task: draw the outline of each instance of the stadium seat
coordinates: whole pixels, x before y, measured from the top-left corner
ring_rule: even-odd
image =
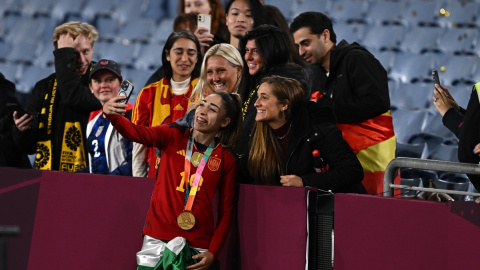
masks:
[[[355,23],[361,23],[365,24],[366,22],[365,15],[365,11],[369,1],[359,0],[340,0],[338,1],[331,1],[330,7],[326,6],[325,10],[328,9],[328,14],[332,20],[332,21],[336,22]],[[296,12],[298,15],[301,8],[304,12],[308,10],[303,9],[299,6]]]
[[[98,40],[100,41],[95,42],[94,47],[92,58],[93,61],[97,61],[103,58],[105,58],[104,56],[106,51],[109,50],[110,45],[111,47],[112,42],[107,41],[103,40]]]
[[[451,86],[447,88],[448,90],[459,106],[465,108],[467,107],[473,85],[459,85],[455,86]]]
[[[39,45],[37,42],[29,41],[23,41],[25,42],[20,42],[13,44],[12,45],[12,49],[9,55],[7,55],[6,60],[12,63],[23,64],[32,64],[38,53]]]
[[[38,55],[33,61],[33,65],[46,68],[54,65],[54,54],[53,56],[54,47],[52,43],[49,43],[43,42],[40,46],[38,50]]]
[[[400,45],[401,50],[405,52],[416,53],[420,53],[433,52],[438,53],[437,44],[440,33],[445,30],[438,27],[414,27],[404,35],[405,36]]]
[[[81,7],[83,6],[84,2],[85,1],[71,0],[64,0],[60,1],[56,1],[55,5],[53,7],[51,14],[52,16],[60,21],[68,21],[67,16],[70,14],[75,14],[80,17],[81,17]]]
[[[439,16],[439,21],[441,25],[445,27],[452,28],[460,27],[472,28],[476,27],[475,19],[477,15],[478,11],[478,2],[472,1],[445,1],[445,13]]]
[[[412,187],[422,187],[422,179],[420,178],[405,178],[401,177],[400,182],[401,185],[406,185]],[[413,196],[417,194],[418,192],[418,191],[403,189],[401,189],[401,196]]]
[[[150,1],[148,0],[137,0],[133,1],[129,0],[117,0],[119,1],[115,8],[115,12],[112,15],[113,18],[121,24],[125,24],[129,21],[134,20],[141,18],[142,13],[147,9]]]
[[[438,179],[434,181],[434,183],[438,189],[443,189],[461,191],[467,191],[470,185],[470,182],[468,178],[465,174],[453,173],[440,173]],[[455,200],[464,200],[465,196],[463,195],[450,194],[451,197]]]
[[[146,4],[146,8],[142,13],[140,18],[151,19],[157,22],[165,18],[175,18],[177,15],[177,9],[178,3],[173,1],[172,1],[171,5],[170,3],[164,3],[168,1],[163,1],[149,0]]]
[[[426,142],[413,144],[414,143],[407,143],[399,141],[397,141],[396,146],[396,157],[401,157],[418,158],[425,159],[429,157],[429,155],[428,146]]]
[[[117,37],[118,31],[120,25],[119,21],[118,21],[110,16],[98,16],[95,21],[95,26],[97,29],[99,33],[99,40],[112,41]]]
[[[371,5],[367,10],[365,16],[367,20],[367,23],[374,25],[407,25],[402,15],[405,13],[406,5],[406,1],[373,1]]]
[[[460,55],[452,55],[447,54],[440,57],[437,64],[436,68],[439,72],[439,76],[444,85],[448,86],[455,85],[460,83],[474,85],[477,81],[478,75],[474,76],[474,72],[476,71],[478,62],[479,62],[478,56]]]
[[[439,146],[441,144],[445,141],[445,138],[441,136],[434,134],[433,134],[421,132],[419,134],[415,134],[411,136],[409,141],[407,142],[413,144],[417,144],[426,143],[428,148],[429,153],[435,152],[436,150]]]
[[[31,17],[22,17],[18,22],[9,29],[9,32],[5,39],[13,43],[18,43],[27,41],[36,42],[45,34],[46,25],[45,24],[46,21],[38,19]]]
[[[7,79],[15,83],[17,83],[18,75],[19,66],[15,64],[5,63],[1,63],[0,61],[0,71],[5,77]]]
[[[139,51],[139,54],[134,64],[137,69],[144,70],[152,70],[162,65],[162,55],[163,45],[155,43],[151,43],[142,45]]]
[[[433,95],[433,85],[425,83],[417,83],[413,84],[409,83],[399,83],[399,84],[396,90],[392,91],[391,98],[391,107],[395,109],[398,108],[413,110],[424,109],[428,108],[428,104],[432,102],[431,98]]]
[[[439,160],[455,162],[459,162],[458,159],[458,145],[452,145],[440,144],[431,154],[428,159]]]
[[[137,44],[129,44],[125,45],[121,43],[114,42],[105,46],[106,50],[103,51],[98,59],[110,59],[115,61],[122,66],[131,66],[134,64],[134,60],[138,52]]]
[[[113,12],[114,11],[118,1],[108,1],[90,0],[86,0],[85,6],[84,7],[82,11],[82,16],[85,20],[90,21],[94,21],[94,19],[98,16],[110,16]]]
[[[418,178],[422,179],[422,185],[423,187],[427,187],[429,186],[429,182],[430,180],[434,181],[438,179],[438,175],[436,171],[430,170],[426,170],[411,168],[401,168],[400,170],[400,174],[402,178],[406,178],[413,179]]]
[[[275,0],[271,0],[266,4],[271,5],[277,7],[283,15],[287,21],[287,22],[291,22],[293,18],[293,7],[294,1]],[[309,10],[312,11],[316,11],[313,8]],[[316,2],[321,2],[318,0],[316,0]],[[320,10],[316,10],[317,11],[322,11]]]
[[[427,115],[427,118],[426,123],[422,131],[425,134],[436,136],[443,138],[443,141],[452,140],[450,139],[455,138],[455,135],[447,128],[443,125],[442,120],[442,116],[437,111],[433,112],[434,111],[429,111]]]
[[[389,72],[394,64],[396,53],[392,51],[370,51],[380,62],[387,72]]]
[[[395,59],[394,63],[389,74],[389,77],[397,81],[405,83],[428,82],[432,82],[431,74],[432,68],[433,70],[435,66],[436,60],[438,56],[433,54],[426,54],[404,53],[397,53]]]
[[[27,0],[24,4],[22,8],[22,13],[29,16],[40,15],[44,15],[49,16],[52,8],[56,4],[57,0],[44,0],[40,1],[34,0]]]
[[[404,19],[411,27],[415,26],[430,27],[436,27],[440,26],[438,22],[437,18],[439,14],[440,6],[441,1],[409,1],[409,3],[405,13],[404,14]]]
[[[412,137],[422,133],[424,127],[428,112],[425,110],[413,110],[401,109],[397,109],[392,112],[392,117],[394,128],[395,133],[398,141],[403,142],[408,142]]]
[[[126,68],[122,69],[124,75],[124,79],[126,79],[131,82],[134,86],[135,87],[131,97],[129,101],[133,104],[134,104],[137,97],[140,92],[151,75],[152,75],[153,71],[149,71],[141,70],[133,68]]]
[[[393,25],[389,26],[377,25],[368,29],[362,42],[362,44],[369,50],[380,50],[382,51],[387,50],[396,51],[400,51],[399,45],[404,36],[405,31],[403,26]]]
[[[8,54],[10,53],[12,45],[11,43],[3,39],[0,39],[0,62],[6,61],[7,57]]]
[[[0,6],[0,10],[2,13],[0,14],[20,14],[22,13],[22,9],[24,5],[26,0],[22,0],[18,1],[14,0],[4,0],[6,1],[2,1],[2,3]]]
[[[17,90],[24,93],[31,93],[36,83],[40,80],[47,77],[48,76],[54,72],[54,68],[53,67],[47,68],[37,66],[29,65],[25,66],[24,64],[22,74],[22,78],[16,85]]]
[[[448,54],[457,54],[476,55],[477,53],[474,46],[478,43],[479,34],[477,29],[463,28],[454,28],[452,29],[446,29],[439,39],[438,45],[438,49],[443,53]]]
[[[163,7],[167,12],[167,14],[165,14],[165,17],[158,17],[156,21],[166,18],[174,19],[179,13],[178,4],[178,0],[163,0]],[[155,0],[150,0],[153,1]]]
[[[159,22],[158,26],[154,29],[150,38],[150,43],[155,43],[164,44],[168,38],[168,37],[173,31],[173,25],[174,19],[163,19],[163,20]]]
[[[144,42],[148,42],[150,39],[155,26],[154,21],[149,19],[137,19],[139,20],[127,21],[127,22],[118,34],[117,39],[118,41],[131,43]]]
[[[340,22],[336,22],[338,23],[334,23],[333,28],[336,34],[337,38],[337,42],[343,39],[350,43],[357,42],[361,44],[365,34],[365,26],[364,24],[352,23]]]
[[[389,79],[388,81],[389,97],[391,101],[392,97],[393,92],[397,91],[398,87],[398,83],[396,81]],[[392,107],[391,109],[393,109]]]
[[[0,36],[1,40],[5,40],[10,31],[10,29],[19,24],[20,24],[23,18],[22,18],[21,14],[20,14],[9,13],[4,15],[1,19],[0,30]]]
[[[471,182],[470,181],[469,186],[467,190],[468,192],[479,193],[475,188]],[[465,196],[464,200],[467,201],[473,201],[477,199],[479,197],[473,197],[475,196],[467,195],[469,196]]]

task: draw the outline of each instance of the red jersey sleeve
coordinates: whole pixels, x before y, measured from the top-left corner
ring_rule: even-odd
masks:
[[[151,122],[153,113],[153,106],[157,85],[158,84],[152,84],[144,88],[143,88],[137,97],[132,113],[132,123],[138,125],[147,126],[151,126]]]
[[[224,149],[224,158],[227,162],[223,163],[222,174],[222,178],[219,187],[218,217],[215,231],[209,246],[209,251],[216,257],[218,257],[220,251],[226,239],[227,235],[230,230],[234,207],[235,189],[237,170],[236,161],[232,153]]]

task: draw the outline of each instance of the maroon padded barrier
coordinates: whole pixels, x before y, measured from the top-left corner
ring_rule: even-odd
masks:
[[[305,269],[306,256],[307,222],[307,195],[308,189],[300,188],[246,185],[240,185],[238,209],[239,231],[238,237],[239,243],[241,269]]]
[[[8,269],[135,269],[135,254],[141,247],[142,241],[141,232],[154,184],[154,179],[45,171],[24,170],[11,168],[0,168],[3,183],[9,183],[8,187],[3,186],[0,190],[0,224],[19,225],[21,232],[19,236],[8,238]],[[32,179],[25,180],[25,175],[33,175]],[[28,268],[24,265],[28,262]]]
[[[478,252],[476,247],[480,241],[480,205],[470,202],[457,202],[441,203],[435,202],[352,194],[336,194],[335,199],[335,227],[334,270],[351,269],[470,269],[478,264]]]
[[[146,178],[112,176],[5,168],[0,168],[0,225],[20,225],[21,235],[8,238],[8,269],[20,270],[67,269],[73,270],[96,269],[135,269],[135,253],[140,250],[142,242],[141,234],[155,180]],[[220,255],[221,269],[305,269],[306,244],[307,189],[299,188],[271,187],[248,185],[239,185],[238,218]]]

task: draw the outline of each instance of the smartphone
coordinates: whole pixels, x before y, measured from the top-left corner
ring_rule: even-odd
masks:
[[[197,26],[198,28],[203,27],[207,28],[207,31],[202,33],[211,33],[211,15],[209,14],[198,14],[197,19],[198,17],[198,21]]]
[[[124,96],[127,98],[119,101],[117,102],[119,103],[126,104],[128,101],[134,89],[134,86],[128,80],[124,80],[122,84],[119,92],[117,96]]]
[[[19,118],[23,116],[23,115],[27,113],[20,104],[16,103],[7,103],[6,105],[9,110],[13,113],[13,111],[17,111],[17,117]]]
[[[432,70],[432,75],[434,84],[436,84],[440,85],[439,77],[438,72],[437,70]]]

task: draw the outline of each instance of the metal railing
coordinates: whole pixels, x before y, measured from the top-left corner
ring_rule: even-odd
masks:
[[[455,173],[476,174],[480,175],[480,165],[445,161],[424,159],[399,157],[392,160],[387,166],[384,177],[384,189],[383,196],[388,197],[393,197],[393,188],[397,188],[430,192],[432,191],[445,193],[472,196],[480,196],[480,193],[451,190],[437,189],[416,187],[412,187],[403,185],[395,185],[393,182],[399,168],[411,168],[428,170],[452,172]]]

